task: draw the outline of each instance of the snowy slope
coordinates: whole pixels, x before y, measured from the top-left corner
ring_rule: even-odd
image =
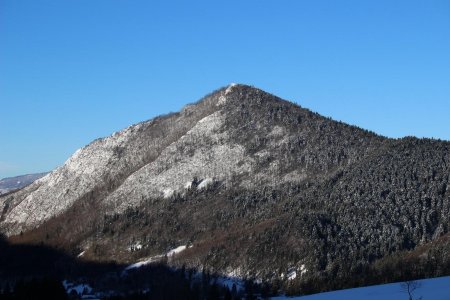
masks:
[[[128,204],[138,203],[142,193],[155,197],[163,193],[169,186],[161,185],[148,189],[148,185],[138,183],[138,190],[133,181],[143,179],[138,175],[144,171],[152,176],[165,166],[161,166],[158,159],[170,145],[176,142],[199,123],[201,128],[205,127],[199,122],[219,109],[213,99],[206,99],[195,106],[195,111],[187,107],[180,113],[163,116],[131,126],[106,138],[96,140],[75,152],[63,165],[24,189],[12,195],[3,201],[0,198],[0,211],[4,211],[1,231],[9,235],[16,234],[23,230],[35,228],[45,221],[62,213],[72,206],[75,202],[91,197],[99,201],[118,187],[117,196],[110,197],[103,204],[115,210],[119,208],[122,194],[126,194],[129,199]],[[150,184],[158,184],[165,181],[157,177]],[[183,176],[180,186],[186,184],[186,180]],[[168,170],[169,175],[174,175]],[[125,182],[125,187],[120,186]]]
[[[299,297],[276,297],[271,299],[278,300],[284,300],[286,299],[295,300],[299,299],[304,300],[354,300],[358,299],[371,300],[391,300],[408,299],[407,295],[403,289],[400,283],[393,283],[391,284],[387,284],[351,289],[337,291]],[[421,296],[423,300],[431,299],[434,300],[446,300],[450,299],[450,276],[448,277],[444,277],[431,279],[419,280],[420,284],[420,288],[414,293],[414,299],[419,299]]]

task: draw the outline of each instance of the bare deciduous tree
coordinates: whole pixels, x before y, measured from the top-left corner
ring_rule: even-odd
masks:
[[[413,280],[408,280],[410,281],[406,281],[401,284],[401,287],[404,292],[408,294],[408,299],[411,300],[422,300],[422,297],[414,298],[414,294],[418,288],[419,289],[421,287],[421,283],[419,281]]]

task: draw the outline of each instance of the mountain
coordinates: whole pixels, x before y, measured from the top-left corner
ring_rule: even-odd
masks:
[[[36,180],[46,175],[48,173],[40,173],[36,174],[30,174],[13,177],[0,179],[0,195],[8,193],[8,192],[20,189],[32,183]]]
[[[155,259],[171,249],[179,249],[169,256],[169,265],[191,267],[234,276],[297,282],[321,282],[332,287],[346,287],[341,278],[355,285],[369,267],[384,266],[396,257],[398,263],[417,248],[425,249],[417,259],[418,264],[439,250],[443,253],[434,261],[440,268],[413,270],[432,276],[450,272],[449,244],[446,239],[450,223],[450,142],[415,138],[390,139],[365,130],[326,118],[254,87],[243,85],[230,85],[206,96],[196,103],[185,106],[182,110],[131,126],[106,138],[96,140],[76,152],[61,167],[19,191],[0,197],[0,230],[15,243],[43,244],[64,249],[87,260],[126,263]],[[396,278],[408,277],[403,273]]]

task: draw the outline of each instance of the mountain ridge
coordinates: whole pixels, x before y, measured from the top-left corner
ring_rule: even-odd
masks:
[[[258,89],[244,85],[231,85],[215,91],[195,103],[187,105],[180,111],[139,123],[103,139],[99,139],[80,149],[58,169],[24,189],[0,198],[0,230],[16,241],[57,245],[76,255],[84,250],[86,259],[101,260],[108,258],[121,262],[132,262],[166,252],[181,245],[194,245],[173,258],[173,264],[212,269],[217,272],[267,278],[281,277],[289,270],[295,270],[305,278],[322,274],[347,275],[347,268],[371,264],[375,261],[399,251],[410,250],[448,233],[450,185],[449,175],[450,143],[438,140],[410,138],[390,139],[345,123],[337,122]]]
[[[8,177],[0,179],[0,195],[4,194],[9,193],[12,191],[20,189],[30,184],[36,180],[48,174],[48,172],[44,172],[42,173],[38,173],[21,175],[12,177]]]
[[[88,148],[94,148],[99,144],[107,144],[116,137],[117,139],[115,147],[113,150],[114,155],[119,155],[121,144],[126,142],[127,136],[132,135],[135,131],[139,131],[140,128],[150,126],[160,120],[164,120],[168,118],[176,117],[180,115],[188,115],[192,114],[192,108],[195,107],[196,109],[206,101],[205,105],[211,107],[214,112],[209,115],[213,115],[217,111],[217,107],[224,107],[225,109],[230,106],[239,105],[261,105],[261,102],[254,103],[254,98],[250,97],[242,97],[242,93],[238,93],[238,97],[230,97],[230,93],[237,87],[241,87],[243,89],[250,89],[256,93],[266,93],[261,90],[253,88],[248,86],[232,84],[208,95],[195,103],[189,104],[182,109],[180,113],[173,113],[157,117],[148,121],[144,121],[130,126],[107,137],[94,140],[94,141],[86,146],[79,149],[63,164],[65,165],[55,170],[57,171],[65,167],[69,168],[69,171],[75,171],[80,166],[73,166],[73,162],[77,160],[81,152]],[[285,105],[291,106],[295,104],[276,97],[275,99],[269,98],[264,100],[277,101],[283,101]],[[139,167],[134,167],[134,169],[140,169],[147,165],[144,158]],[[310,116],[320,116],[305,109],[305,113]],[[40,182],[36,182],[36,186],[30,187],[30,189],[39,189]],[[102,157],[103,153],[100,153],[98,159],[95,163],[98,164]],[[93,166],[93,165],[88,166],[88,170],[84,170],[85,175]],[[203,119],[197,120],[197,124],[209,116],[205,115]],[[217,121],[217,115],[213,117],[212,122]],[[129,174],[123,176],[126,178],[134,173],[133,171]],[[76,199],[69,203],[70,206]],[[13,233],[17,234],[19,231],[17,230]],[[228,96],[227,101],[223,100]],[[214,98],[214,101],[210,101]]]

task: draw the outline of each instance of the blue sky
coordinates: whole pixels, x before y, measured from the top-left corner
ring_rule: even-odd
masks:
[[[178,111],[184,104],[195,101],[208,92],[232,82],[251,84],[327,116],[392,137],[411,135],[450,139],[450,1],[344,1],[297,0],[263,1],[259,0],[231,1],[199,1],[39,0],[0,0],[0,177],[50,170],[62,164],[77,148],[129,125],[171,111]]]

